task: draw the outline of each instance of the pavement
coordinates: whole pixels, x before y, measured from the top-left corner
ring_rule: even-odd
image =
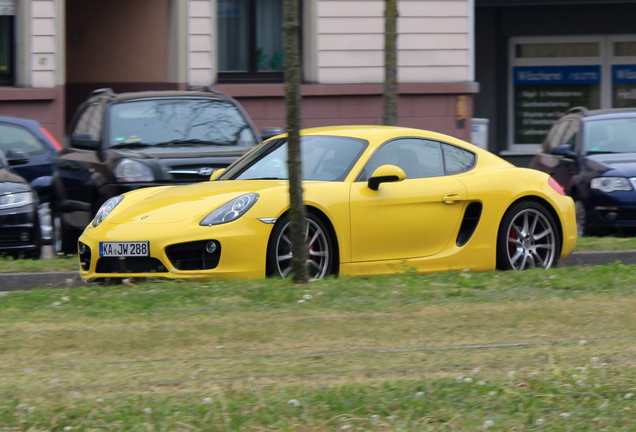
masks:
[[[78,272],[35,272],[33,273],[8,273],[0,274],[0,293],[19,290],[27,290],[37,288],[68,288],[92,285],[80,279]],[[559,262],[558,267],[587,266],[594,266],[612,264],[619,262],[623,264],[636,264],[636,250],[619,251],[583,252],[576,252],[566,259]],[[51,254],[50,249],[45,248],[43,255],[43,259],[50,258]]]

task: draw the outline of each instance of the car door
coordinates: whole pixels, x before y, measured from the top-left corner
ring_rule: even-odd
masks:
[[[456,231],[465,205],[466,190],[462,182],[454,176],[446,175],[441,143],[420,139],[409,138],[395,140],[385,144],[374,154],[356,182],[352,186],[350,194],[351,218],[351,248],[353,261],[395,260],[429,256],[439,253],[449,242]],[[406,179],[400,182],[380,184],[377,191],[371,190],[366,183],[375,168],[385,164],[397,165],[405,171]]]
[[[82,227],[86,221],[86,217],[91,218],[90,210],[97,185],[92,184],[93,173],[104,163],[100,160],[100,152],[96,149],[81,148],[74,144],[71,138],[77,134],[82,134],[86,138],[99,142],[101,138],[103,106],[97,102],[86,106],[79,114],[75,123],[71,126],[66,147],[58,155],[55,160],[55,166],[61,190],[57,192],[63,196],[57,198],[63,198],[61,204],[63,213],[69,213],[75,211],[79,211],[87,214],[79,219],[76,228]]]

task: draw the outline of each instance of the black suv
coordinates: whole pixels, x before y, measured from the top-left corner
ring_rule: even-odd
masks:
[[[116,94],[110,89],[98,89],[79,107],[71,121],[64,146],[54,160],[53,189],[53,244],[56,253],[76,253],[77,238],[102,204],[109,198],[131,190],[149,186],[185,184],[206,180],[216,170],[227,166],[240,156],[267,138],[282,132],[277,128],[267,128],[259,135],[252,122],[239,104],[227,95],[206,88],[197,90],[140,92]]]

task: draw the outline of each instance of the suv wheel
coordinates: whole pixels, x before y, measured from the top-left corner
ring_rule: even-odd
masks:
[[[57,255],[61,254],[65,255],[74,254],[76,253],[76,243],[71,228],[64,224],[59,209],[54,208],[52,220],[52,244],[54,252]]]

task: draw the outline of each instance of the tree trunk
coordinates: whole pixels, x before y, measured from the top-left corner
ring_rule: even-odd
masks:
[[[384,48],[385,58],[385,75],[383,101],[383,124],[393,126],[397,125],[397,112],[398,106],[397,83],[397,19],[398,15],[397,4],[397,0],[385,0],[385,44]]]
[[[297,283],[307,283],[309,279],[306,265],[308,254],[306,243],[306,210],[304,206],[302,194],[302,170],[300,152],[300,110],[301,106],[299,48],[299,15],[298,0],[284,0],[284,15],[285,77],[286,122],[288,137],[288,160],[290,207],[289,213],[290,219],[290,240],[292,244],[292,265],[293,281]]]

